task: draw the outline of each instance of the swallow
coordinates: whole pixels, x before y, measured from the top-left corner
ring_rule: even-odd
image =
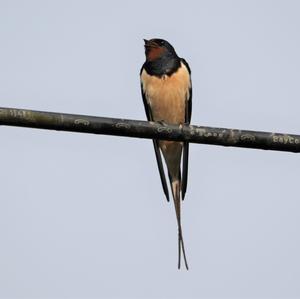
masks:
[[[145,53],[146,59],[141,69],[140,74],[141,88],[144,105],[148,121],[154,121],[168,124],[181,125],[190,123],[192,110],[192,94],[191,71],[187,62],[182,58],[178,57],[172,45],[165,40],[156,38],[149,40],[144,40]],[[188,265],[185,250],[181,225],[181,202],[184,198],[186,193],[188,177],[188,166],[189,146],[188,142],[181,142],[158,140],[153,140],[154,149],[163,190],[167,200],[169,201],[169,195],[167,182],[163,166],[162,157],[163,156],[167,168],[170,186],[174,203],[178,228],[178,269],[180,269],[181,263],[181,249],[184,259],[185,266],[188,271]]]

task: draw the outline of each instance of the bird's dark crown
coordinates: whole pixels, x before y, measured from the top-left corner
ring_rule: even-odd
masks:
[[[154,38],[155,39],[146,40],[144,39],[145,43],[145,47],[146,61],[143,66],[149,74],[154,75],[160,77],[164,75],[170,75],[177,71],[180,66],[180,59],[177,55],[172,45],[167,41],[162,39]]]
[[[164,50],[164,52],[168,52],[167,53],[176,55],[175,49],[173,47],[168,41],[161,39],[155,38],[148,40],[144,39],[145,43],[145,50],[157,49],[159,48]]]

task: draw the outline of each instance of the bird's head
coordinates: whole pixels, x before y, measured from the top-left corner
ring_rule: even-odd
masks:
[[[145,50],[146,60],[149,61],[154,61],[163,57],[167,57],[168,56],[173,57],[177,57],[175,50],[171,44],[165,40],[154,38],[156,39],[152,39],[148,40],[144,39],[145,45]]]

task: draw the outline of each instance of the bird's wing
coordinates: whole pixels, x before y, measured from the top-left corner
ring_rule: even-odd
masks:
[[[159,172],[163,189],[164,193],[166,197],[167,201],[169,201],[169,194],[167,184],[162,162],[161,153],[159,149],[158,142],[157,140],[153,140],[154,149],[158,167]],[[146,94],[144,92],[142,84],[143,84],[141,81],[141,91],[145,109],[146,114],[148,122],[149,121],[153,121],[151,110],[151,109],[147,100]]]
[[[182,200],[184,199],[187,187],[188,175],[188,168],[189,148],[189,144],[188,142],[184,142],[183,150],[183,154],[182,175],[182,186],[181,190],[182,194]],[[192,86],[190,82],[190,85],[189,92],[186,98],[186,103],[185,120],[185,124],[189,124],[191,120],[192,108]],[[189,66],[187,62],[182,58],[181,59],[182,63],[186,66],[189,72],[191,75],[191,71]]]

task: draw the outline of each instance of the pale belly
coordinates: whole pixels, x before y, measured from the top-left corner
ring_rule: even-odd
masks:
[[[185,121],[186,106],[189,95],[190,79],[188,71],[184,65],[182,64],[178,71],[170,76],[166,75],[160,78],[148,75],[146,71],[144,70],[141,75],[141,79],[143,87],[151,112],[154,121],[163,121],[170,124],[183,124]]]
[[[141,75],[141,79],[144,93],[146,94],[147,101],[150,108],[152,117],[154,121],[162,121],[168,124],[181,124],[185,123],[185,119],[187,100],[189,98],[190,78],[187,68],[182,64],[177,72],[170,76],[164,76],[163,79],[148,75],[144,69]],[[183,145],[183,142],[166,141],[162,140],[158,142],[168,166],[168,170],[172,177],[177,177],[179,172]]]
[[[182,97],[181,92],[175,89],[171,89],[167,86],[161,89],[160,93],[150,98],[150,103],[153,119],[155,121],[162,121],[166,123],[173,124],[183,124],[185,121],[185,112],[186,102],[185,97]]]

